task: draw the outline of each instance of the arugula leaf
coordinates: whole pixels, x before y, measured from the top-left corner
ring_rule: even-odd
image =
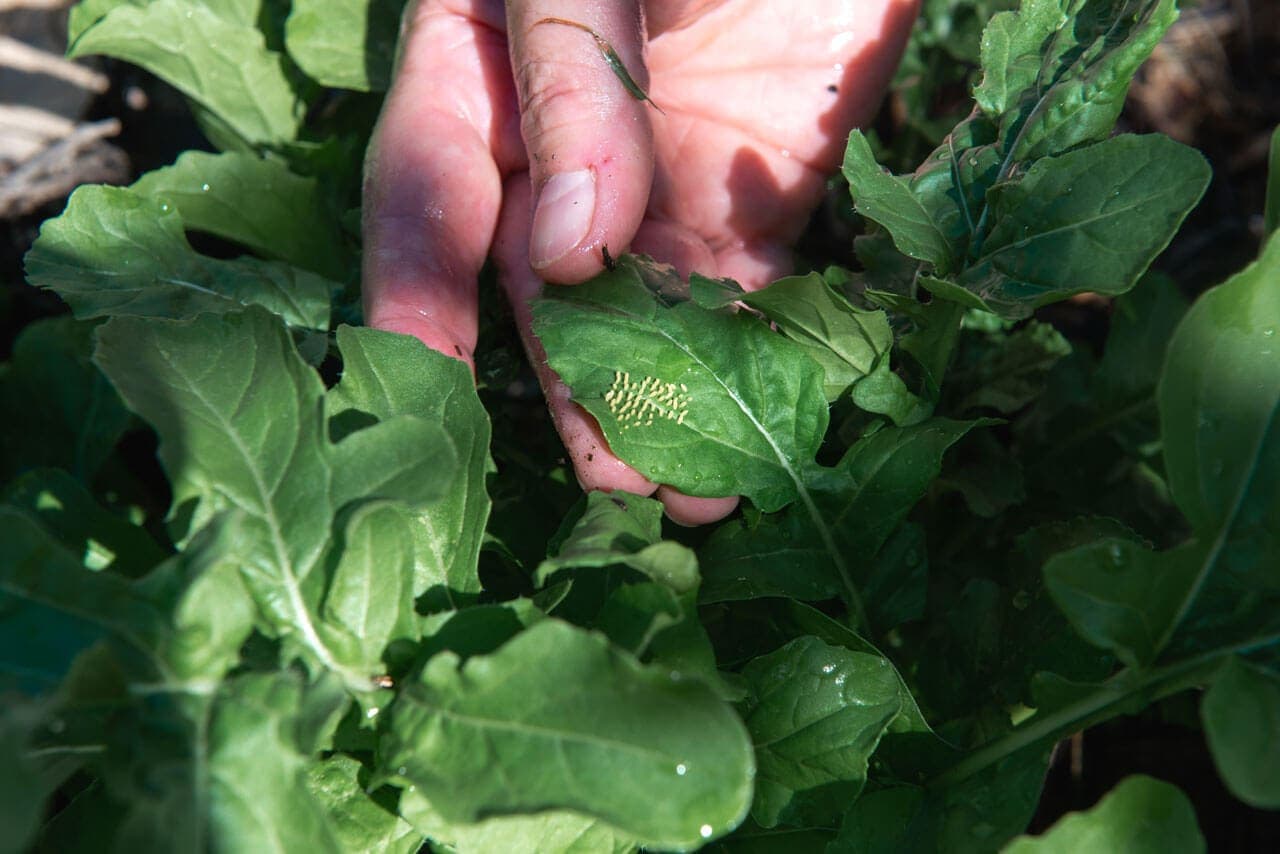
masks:
[[[739,301],[764,313],[789,338],[804,346],[808,354],[824,368],[826,398],[835,401],[851,386],[870,373],[893,344],[893,336],[885,313],[856,308],[841,296],[817,273],[804,276],[786,277],[756,291],[744,292],[729,280],[717,282],[695,275],[691,277],[692,298],[706,308],[720,308]]]
[[[67,318],[51,318],[29,324],[16,339],[11,360],[0,368],[0,408],[6,415],[0,425],[0,483],[24,470],[48,466],[62,467],[86,484],[96,474],[129,424],[129,414],[113,389],[90,360],[92,325]]]
[[[985,423],[934,419],[912,427],[886,427],[854,444],[814,494],[824,524],[832,531],[835,551],[846,558],[852,574],[847,582],[857,590],[871,585],[872,559],[941,470],[942,457],[948,448],[974,427]],[[753,526],[743,521],[731,521],[717,530],[699,552],[704,580],[702,601],[709,602],[780,595],[806,600],[819,600],[849,594],[838,565],[814,528],[810,517],[795,507],[774,516],[766,516]],[[866,607],[873,626],[886,622],[876,601],[866,600]]]
[[[1044,568],[1051,592],[1075,627],[1091,641],[1111,648],[1130,665],[1149,664],[1179,631],[1175,646],[1184,649],[1220,648],[1258,633],[1276,632],[1277,600],[1262,557],[1280,551],[1275,532],[1280,530],[1280,502],[1272,485],[1280,475],[1271,476],[1275,413],[1280,401],[1280,361],[1273,357],[1275,329],[1280,326],[1280,304],[1272,284],[1280,273],[1280,248],[1272,241],[1255,264],[1203,296],[1184,318],[1170,344],[1158,396],[1166,464],[1174,499],[1191,524],[1195,538],[1163,556],[1126,542],[1105,540],[1058,555]]]
[[[406,686],[392,704],[379,758],[386,774],[417,787],[446,820],[466,823],[486,816],[565,809],[602,820],[649,845],[689,849],[736,827],[749,807],[754,767],[748,736],[740,721],[698,681],[672,680],[665,669],[645,668],[627,655],[612,650],[604,639],[552,619],[534,625],[491,655],[473,657],[464,664],[451,652],[431,658],[417,680]]]
[[[288,323],[306,328],[326,329],[329,321],[329,295],[335,285],[311,273],[281,263],[246,257],[231,260],[211,259],[195,253],[184,236],[182,216],[167,203],[151,200],[130,189],[87,185],[74,192],[63,215],[43,224],[39,237],[24,259],[29,282],[53,290],[69,303],[78,318],[123,315],[181,318],[207,311],[229,312],[250,304],[260,305],[282,316]]]
[[[234,15],[220,14],[208,5],[180,0],[153,0],[144,6],[118,4],[85,28],[73,41],[67,53],[71,59],[100,53],[139,65],[169,83],[211,114],[244,147],[279,146],[297,137],[303,116],[303,106],[289,80],[283,55],[267,49],[262,32],[250,21],[238,21]]]
[[[598,420],[612,449],[653,481],[668,483],[689,495],[714,496],[742,494],[766,511],[774,511],[805,494],[805,470],[811,466],[828,421],[821,369],[800,347],[770,332],[760,320],[746,315],[709,311],[687,301],[669,309],[647,288],[637,265],[624,257],[616,270],[572,289],[557,289],[533,303],[534,328],[546,349],[551,366],[572,390],[574,400]]]
[[[1211,169],[1199,153],[1163,136],[1122,136],[1034,163],[1021,180],[994,186],[987,195],[992,226],[977,256],[958,279],[959,284],[990,309],[1010,318],[1029,313],[1030,309],[1085,291],[1114,295],[1129,290],[1167,243],[1208,186]]]
[[[320,616],[321,598],[329,584],[332,518],[353,502],[381,498],[404,501],[411,510],[448,491],[458,460],[450,439],[437,424],[412,415],[395,416],[330,444],[325,431],[323,390],[316,374],[299,359],[283,328],[264,311],[254,309],[242,314],[201,316],[186,322],[117,317],[100,329],[97,361],[131,407],[154,425],[161,438],[160,455],[173,484],[174,503],[170,519],[179,541],[226,507],[243,507],[249,528],[244,576],[270,633],[279,635],[310,664],[338,672],[353,690],[369,690],[369,653],[339,649],[342,632]],[[370,592],[380,569],[378,558],[353,571]],[[403,551],[389,558],[397,566]],[[377,585],[393,583],[382,576]]]
[[[902,703],[897,675],[884,657],[833,647],[814,637],[800,637],[773,653],[750,662],[742,671],[751,689],[744,706],[744,718],[755,745],[758,770],[752,818],[766,829],[786,820],[790,809],[804,809],[803,796],[825,786],[827,798],[837,790],[839,801],[847,802],[857,796],[866,778],[868,760],[891,721],[900,714]]]
[[[931,215],[905,179],[885,173],[877,163],[865,136],[858,129],[850,133],[842,170],[852,189],[855,211],[880,224],[887,230],[899,252],[930,264],[939,272],[945,274],[951,271],[953,250]]]
[[[414,787],[402,792],[399,806],[401,815],[416,828],[436,842],[449,846],[460,854],[508,854],[512,851],[524,849],[551,854],[629,854],[640,847],[628,835],[595,818],[563,810],[549,810],[536,813],[495,816],[475,822],[450,822],[444,819]]]
[[[1280,809],[1280,777],[1277,773],[1280,746],[1275,738],[1275,722],[1280,714],[1280,675],[1251,664],[1238,657],[1232,657],[1213,681],[1200,706],[1207,740],[1220,774],[1230,791],[1242,801],[1260,809]]]
[[[457,600],[472,597],[480,591],[477,563],[491,506],[485,482],[494,467],[489,454],[490,420],[477,396],[472,375],[464,364],[435,352],[411,337],[368,328],[339,327],[336,337],[346,367],[341,381],[325,397],[331,432],[337,439],[346,434],[342,425],[367,416],[383,421],[404,415],[443,425],[463,467],[462,474],[441,498],[418,511],[413,528],[415,543],[414,597],[427,594],[429,606],[456,607]]]
[[[363,91],[385,91],[389,85],[404,0],[296,0],[292,4],[285,30],[285,41],[290,57],[311,77],[324,86]]]
[[[285,261],[291,265],[337,281],[345,279],[351,264],[343,245],[342,232],[317,179],[294,174],[281,162],[242,152],[208,153],[188,150],[173,165],[149,172],[129,187],[133,192],[175,208],[185,230],[206,232],[240,244],[260,254]]]
[[[1195,813],[1189,800],[1176,786],[1142,775],[1134,775],[1124,779],[1090,810],[1066,815],[1039,837],[1020,837],[1002,849],[1003,854],[1048,854],[1103,850],[1131,852],[1135,854],[1164,854],[1171,851],[1180,854],[1200,854],[1206,850],[1205,841],[1196,822]]]
[[[389,854],[413,854],[422,848],[423,835],[404,819],[378,799],[382,792],[367,793],[364,768],[356,759],[343,754],[336,754],[321,761],[311,761],[306,770],[307,789],[327,816],[342,851],[385,852]]]

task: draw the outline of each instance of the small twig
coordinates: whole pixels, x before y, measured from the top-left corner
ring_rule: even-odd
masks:
[[[65,194],[83,181],[82,170],[76,170],[76,160],[83,151],[104,138],[114,136],[120,132],[121,124],[118,119],[112,118],[96,122],[81,124],[65,137],[23,163],[0,180],[0,219],[29,213],[45,203]]]
[[[53,53],[41,50],[9,36],[0,35],[0,66],[28,73],[45,75],[57,78],[77,87],[96,93],[106,92],[110,85],[110,80],[106,75],[80,64],[65,59]]]

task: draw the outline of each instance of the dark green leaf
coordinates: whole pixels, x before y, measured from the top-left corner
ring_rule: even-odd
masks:
[[[86,186],[75,191],[61,217],[47,221],[25,260],[28,281],[37,286],[52,289],[71,305],[77,317],[131,315],[182,318],[202,312],[229,312],[250,304],[262,305],[296,326],[327,329],[332,282],[286,264],[245,257],[228,260],[212,259],[195,253],[185,238],[182,218],[174,207],[125,188]]]
[[[1280,744],[1276,735],[1280,730],[1280,676],[1237,658],[1231,658],[1205,694],[1201,707],[1206,737],[1219,772],[1230,791],[1244,802],[1261,809],[1280,809]]]
[[[830,783],[844,783],[840,794],[847,799],[855,798],[866,778],[868,760],[888,726],[903,707],[896,673],[885,658],[829,645],[815,637],[801,637],[773,653],[750,662],[742,672],[751,687],[743,714],[755,745],[758,768],[752,816],[762,826],[771,827],[786,819],[797,796]]]
[[[1264,230],[1267,235],[1274,233],[1280,226],[1280,126],[1272,134],[1268,164],[1268,184],[1266,196],[1264,220]]]
[[[1021,180],[1000,185],[990,191],[991,230],[979,256],[958,280],[993,310],[1010,317],[1026,316],[1032,309],[1085,290],[1114,295],[1128,291],[1168,242],[1208,185],[1210,167],[1198,152],[1160,136],[1120,136],[1059,156],[1037,160]]]
[[[90,360],[92,325],[64,317],[38,321],[27,326],[14,342],[11,361],[0,368],[0,411],[6,413],[0,428],[0,482],[25,469],[52,466],[65,468],[85,484],[98,470],[129,423],[129,415],[113,389]]]
[[[80,555],[84,566],[92,570],[105,570],[132,577],[142,576],[165,557],[165,553],[146,531],[124,518],[103,509],[83,487],[66,473],[56,469],[41,469],[29,472],[10,483],[0,494],[0,502],[24,510],[35,518],[68,549]]]
[[[952,249],[927,210],[913,193],[907,181],[888,173],[876,162],[866,138],[855,129],[850,136],[844,159],[843,174],[849,182],[856,210],[865,217],[882,225],[889,233],[900,252],[913,258],[930,263],[941,275],[949,272],[952,266]]]
[[[460,667],[458,656],[444,652],[431,659],[418,681],[408,685],[393,704],[380,758],[386,772],[417,787],[443,817],[454,822],[474,821],[486,816],[566,809],[603,820],[653,846],[689,849],[736,827],[749,806],[754,767],[747,733],[735,716],[698,681],[671,680],[666,669],[644,668],[630,657],[612,650],[603,638],[548,619],[531,627],[490,656],[473,657]]]
[[[1006,854],[1072,854],[1088,851],[1111,851],[1129,854],[1202,854],[1206,849],[1191,803],[1177,787],[1143,775],[1135,775],[1125,779],[1088,811],[1068,814],[1039,837],[1021,837],[1001,850]]]

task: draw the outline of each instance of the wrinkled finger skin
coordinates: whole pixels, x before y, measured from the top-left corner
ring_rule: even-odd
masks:
[[[492,254],[558,427],[583,488],[622,489],[661,497],[671,518],[686,525],[713,521],[732,511],[737,498],[694,499],[648,481],[612,454],[593,419],[571,402],[531,333],[526,304],[546,282],[569,286],[601,272],[605,246],[613,256],[634,248],[688,271],[734,277],[745,287],[755,289],[790,271],[790,248],[840,160],[848,130],[870,119],[902,52],[919,0],[825,0],[797,5],[754,0],[580,3],[569,0],[421,0],[406,10],[397,72],[366,159],[364,289],[366,321],[373,326],[414,335],[440,352],[472,364],[477,334],[477,274]],[[602,39],[661,111],[630,93],[600,48]],[[578,22],[592,32],[550,19]]]

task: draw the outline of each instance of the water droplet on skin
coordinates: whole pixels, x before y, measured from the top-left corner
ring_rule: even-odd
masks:
[[[713,832],[713,828],[708,824],[705,824],[701,826],[699,833],[703,839],[710,838]]]
[[[685,776],[688,770],[686,764],[681,763],[676,766],[676,774],[679,776]]]
[[[791,153],[789,149],[780,149],[780,155],[784,158],[790,159]]]

